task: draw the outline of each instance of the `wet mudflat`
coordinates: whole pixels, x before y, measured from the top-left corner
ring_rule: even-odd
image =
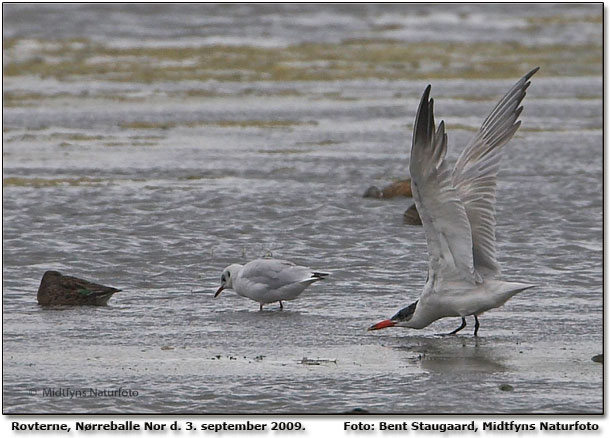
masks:
[[[3,346],[4,408],[7,413],[260,413],[342,413],[359,407],[375,413],[600,413],[602,409],[602,365],[590,359],[602,351],[602,125],[601,6],[565,5],[551,8],[511,5],[460,5],[440,8],[433,5],[328,5],[190,5],[186,6],[66,5],[6,5],[4,11],[3,220]],[[459,326],[459,318],[440,321],[421,331],[393,330],[366,332],[367,327],[417,299],[426,279],[427,257],[423,229],[401,223],[411,199],[363,200],[364,189],[407,177],[412,124],[422,90],[431,82],[437,118],[447,121],[450,161],[454,160],[501,95],[526,71],[541,66],[525,99],[522,126],[506,149],[497,187],[498,252],[505,279],[540,285],[481,317],[480,337],[472,338],[473,322],[456,337],[436,336]],[[258,304],[228,292],[213,300],[223,267],[269,254],[332,273],[332,277],[309,288],[298,300],[258,312]],[[55,269],[123,289],[104,308],[40,308],[35,301],[36,289],[46,269]]]

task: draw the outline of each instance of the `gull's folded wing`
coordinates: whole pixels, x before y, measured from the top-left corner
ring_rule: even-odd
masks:
[[[248,282],[253,288],[257,285],[262,285],[273,289],[277,289],[292,283],[301,282],[305,280],[311,280],[312,274],[311,269],[297,265],[288,261],[276,259],[257,259],[245,265],[240,274],[242,282]]]

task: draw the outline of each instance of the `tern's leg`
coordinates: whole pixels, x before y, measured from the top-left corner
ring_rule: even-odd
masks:
[[[281,301],[282,300],[279,300],[280,308],[280,310],[283,310],[283,305]]]
[[[462,324],[458,328],[453,331],[449,333],[449,335],[453,335],[455,334],[461,330],[465,327],[466,327],[466,322],[465,317],[462,317]]]
[[[473,315],[475,319],[475,328],[474,335],[476,338],[480,325],[479,321],[476,315]]]

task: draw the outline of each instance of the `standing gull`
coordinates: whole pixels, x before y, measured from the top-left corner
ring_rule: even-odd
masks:
[[[296,265],[289,261],[274,259],[256,259],[244,265],[238,264],[233,264],[224,269],[221,276],[221,285],[213,297],[217,297],[224,289],[232,289],[242,296],[252,299],[260,304],[259,311],[263,309],[264,304],[275,302],[279,302],[281,311],[283,307],[282,300],[294,300],[311,284],[328,276],[329,273],[315,272],[306,267]]]
[[[520,125],[519,117],[523,108],[519,106],[530,84],[529,80],[539,69],[535,68],[518,81],[499,102],[486,119],[479,130],[459,157],[452,172],[444,161],[448,144],[443,120],[435,130],[433,99],[429,98],[431,86],[427,87],[422,96],[415,122],[410,163],[413,194],[423,225],[427,242],[429,263],[427,280],[419,300],[402,309],[391,318],[372,325],[369,331],[396,326],[420,329],[443,317],[461,317],[463,324],[449,334],[455,334],[466,326],[466,316],[474,316],[475,324],[474,336],[478,335],[479,325],[478,316],[488,310],[501,306],[514,295],[534,286],[529,284],[499,281],[500,267],[496,258],[495,231],[495,206],[496,178],[499,168],[502,148],[512,137]]]

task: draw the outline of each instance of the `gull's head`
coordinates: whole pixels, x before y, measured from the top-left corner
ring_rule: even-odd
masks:
[[[412,318],[415,312],[418,301],[416,301],[408,306],[402,309],[389,319],[381,321],[373,325],[368,328],[369,331],[373,330],[377,330],[390,327],[409,327],[408,323]]]
[[[233,279],[239,271],[243,266],[239,264],[232,264],[223,270],[221,277],[220,285],[219,289],[218,289],[213,297],[217,297],[224,289],[232,289],[233,285]]]

